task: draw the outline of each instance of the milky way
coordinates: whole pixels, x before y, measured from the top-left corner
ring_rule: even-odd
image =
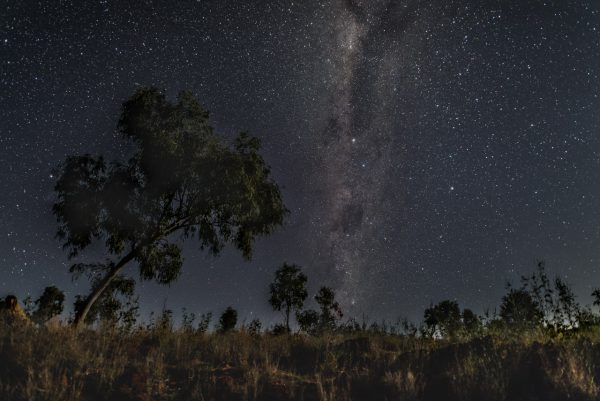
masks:
[[[361,3],[345,0],[338,3],[335,24],[335,40],[332,44],[332,54],[337,54],[338,68],[332,100],[332,112],[323,134],[322,161],[321,171],[325,172],[323,183],[327,197],[326,215],[329,252],[333,269],[338,272],[338,290],[346,305],[351,307],[375,289],[369,284],[369,278],[381,271],[381,266],[373,265],[372,261],[383,248],[391,245],[391,238],[384,232],[392,203],[402,203],[402,194],[397,193],[386,199],[384,192],[386,183],[396,178],[390,175],[394,160],[394,139],[402,135],[395,123],[394,114],[397,95],[402,92],[402,75],[412,52],[402,52],[402,47],[421,45],[410,31],[417,19],[418,3],[380,2]]]

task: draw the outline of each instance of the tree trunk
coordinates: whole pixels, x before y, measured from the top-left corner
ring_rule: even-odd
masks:
[[[289,322],[290,310],[290,305],[286,306],[286,329],[289,334],[290,331]]]
[[[76,315],[73,323],[76,328],[80,328],[84,326],[86,317],[94,303],[97,301],[100,296],[108,287],[110,283],[119,273],[124,267],[128,263],[136,257],[137,250],[133,250],[120,260],[106,275],[102,280],[96,289],[94,289],[90,295],[86,298],[85,303],[81,311]]]

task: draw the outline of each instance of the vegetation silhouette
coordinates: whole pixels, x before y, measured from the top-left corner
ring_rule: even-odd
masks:
[[[306,287],[307,279],[306,275],[302,273],[301,269],[298,265],[284,263],[275,273],[275,278],[272,284],[270,284],[270,295],[269,302],[274,310],[283,312],[285,320],[284,319],[285,330],[290,333],[290,316],[291,312],[300,310],[303,306],[308,294]]]
[[[33,302],[29,296],[24,301],[26,313],[34,323],[43,324],[62,313],[64,309],[65,293],[55,286],[47,286],[44,290],[41,296]]]
[[[454,338],[462,325],[461,312],[457,302],[455,301],[445,300],[426,309],[424,313],[424,322],[427,329],[427,333],[431,336],[449,337]]]
[[[231,146],[213,132],[208,120],[209,116],[189,91],[180,92],[177,103],[170,103],[162,93],[154,88],[140,88],[124,103],[118,126],[126,149],[132,149],[128,159],[108,162],[101,156],[84,155],[68,157],[57,171],[58,180],[55,189],[58,199],[52,208],[59,225],[57,235],[72,259],[95,241],[102,241],[112,259],[96,264],[74,263],[70,272],[77,274],[84,272],[91,276],[93,285],[89,296],[80,297],[74,323],[80,325],[94,321],[87,315],[106,292],[105,304],[111,304],[114,293],[122,290],[124,284],[110,285],[116,280],[128,280],[121,273],[129,263],[137,263],[140,279],[167,284],[178,278],[183,262],[180,246],[174,239],[195,237],[203,248],[217,256],[227,243],[232,243],[248,260],[252,254],[252,245],[256,237],[269,234],[280,225],[288,212],[283,204],[279,187],[271,178],[270,170],[259,153],[260,141],[242,132]],[[130,294],[127,286],[124,295]]]
[[[302,331],[309,334],[316,335],[328,332],[332,332],[339,329],[338,320],[342,318],[343,314],[340,305],[335,299],[335,292],[330,288],[325,286],[320,288],[314,298],[318,305],[320,312],[310,309],[297,313],[296,317]]]
[[[237,324],[238,314],[236,310],[233,307],[229,306],[222,314],[219,320],[218,331],[221,333],[225,333],[230,332],[234,330]]]
[[[125,266],[136,263],[140,279],[169,284],[179,276],[183,261],[179,241],[194,237],[215,256],[229,243],[250,259],[255,238],[271,233],[289,213],[262,157],[258,140],[242,132],[230,146],[214,133],[208,122],[208,115],[189,92],[182,92],[173,105],[155,88],[141,88],[124,105],[118,127],[131,153],[128,159],[105,162],[101,156],[71,156],[60,166],[56,188],[58,199],[52,208],[59,225],[58,236],[73,259],[94,242],[102,242],[111,258],[101,263],[75,263],[69,268],[75,279],[86,275],[92,287],[88,296],[76,295],[72,319],[75,326],[98,324],[85,335],[65,327],[48,327],[44,323],[64,313],[65,294],[51,285],[34,301],[27,297],[24,310],[14,295],[5,296],[0,305],[0,399],[99,399],[100,393],[104,399],[207,399],[268,399],[292,400],[300,393],[305,400],[467,399],[592,400],[600,399],[600,349],[593,344],[600,341],[600,317],[593,308],[600,306],[600,289],[592,290],[593,307],[581,307],[569,285],[560,277],[549,278],[542,260],[531,275],[521,277],[519,287],[508,286],[498,311],[478,316],[472,309],[462,309],[456,300],[442,300],[426,308],[418,325],[405,320],[358,323],[352,316],[343,321],[344,314],[333,289],[323,285],[313,297],[318,309],[303,309],[308,296],[307,278],[299,265],[282,263],[269,287],[269,305],[283,314],[284,322],[266,329],[258,318],[238,326],[238,311],[229,305],[211,331],[212,312],[201,314],[195,327],[196,314],[184,309],[178,326],[171,310],[165,308],[145,326],[140,325],[134,278],[122,274]],[[39,376],[32,375],[34,361],[44,356],[39,344],[50,345],[53,357],[61,360],[58,368],[47,358]],[[160,361],[151,373],[138,355],[147,353],[153,361]],[[96,382],[89,370],[96,362],[106,370]],[[92,356],[83,350],[90,344],[103,352]],[[296,317],[298,332],[292,332],[291,315]],[[31,397],[42,389],[43,397]],[[119,359],[116,348],[125,356]]]
[[[100,324],[84,333],[67,326],[49,328],[35,320],[30,324],[23,312],[17,320],[13,311],[21,309],[14,294],[0,302],[1,316],[13,318],[0,319],[0,399],[23,400],[77,399],[82,400],[114,399],[125,400],[181,399],[198,400],[335,400],[339,401],[404,399],[409,400],[563,400],[594,401],[600,398],[600,322],[597,310],[579,305],[570,287],[561,279],[550,279],[541,263],[532,275],[522,277],[519,288],[508,286],[498,311],[479,316],[469,309],[462,309],[456,300],[443,300],[425,309],[422,322],[418,326],[405,320],[370,322],[364,315],[361,324],[351,317],[345,321],[333,289],[323,286],[314,296],[318,309],[295,310],[300,331],[296,333],[279,324],[269,330],[257,319],[238,325],[238,313],[231,305],[221,315],[214,329],[210,330],[211,312],[202,314],[196,327],[196,314],[183,309],[181,323],[176,325],[172,310],[165,308],[145,326],[117,318],[129,308],[125,302],[98,302],[92,314]],[[30,302],[29,317],[54,315],[62,306],[61,290],[48,286],[36,302]],[[296,291],[298,287],[278,286],[282,298],[286,297],[285,288]],[[290,269],[287,265],[295,278],[300,272],[299,268]],[[600,289],[592,292],[596,305]]]
[[[527,291],[523,289],[513,289],[511,288],[507,294],[503,296],[500,308],[500,316],[504,323],[510,327],[520,330],[528,329],[537,327],[542,321],[543,314],[538,305]]]

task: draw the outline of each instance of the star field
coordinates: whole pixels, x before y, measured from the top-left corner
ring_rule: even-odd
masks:
[[[263,140],[263,151],[292,213],[286,225],[272,236],[259,241],[251,264],[230,250],[217,259],[202,254],[192,242],[186,244],[184,274],[170,289],[145,283],[138,289],[144,310],[157,310],[164,304],[176,310],[219,311],[231,304],[244,316],[277,319],[265,300],[273,271],[286,260],[305,267],[311,291],[326,283],[334,287],[349,315],[394,319],[401,315],[416,319],[430,302],[450,298],[478,311],[498,305],[504,283],[532,270],[538,258],[546,259],[549,271],[567,278],[585,303],[593,286],[600,286],[600,98],[600,6],[593,1],[449,2],[336,0],[296,2],[198,1],[145,1],[9,2],[0,8],[0,222],[0,296],[11,291],[23,297],[53,283],[66,290],[70,300],[87,289],[85,281],[72,282],[68,272],[69,261],[54,237],[56,226],[51,211],[55,168],[68,154],[98,153],[114,159],[128,154],[115,131],[121,103],[140,85],[156,85],[170,96],[190,88],[210,112],[214,128],[228,138],[245,129]],[[103,257],[100,247],[89,252],[90,261]]]

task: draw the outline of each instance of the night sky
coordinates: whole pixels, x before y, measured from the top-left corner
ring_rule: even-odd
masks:
[[[269,323],[279,318],[267,304],[268,285],[276,268],[286,261],[304,266],[312,294],[322,285],[332,285],[349,315],[393,319],[403,316],[418,320],[429,303],[448,298],[479,312],[499,304],[505,283],[533,270],[537,259],[545,259],[550,273],[565,277],[585,304],[593,287],[600,286],[600,3],[596,1],[387,1],[383,0],[277,1],[5,1],[0,8],[0,293],[38,296],[46,285],[56,284],[67,292],[69,302],[89,286],[85,280],[73,283],[67,269],[71,262],[54,237],[57,227],[51,211],[55,178],[51,171],[68,155],[86,153],[102,154],[109,159],[124,156],[125,149],[116,130],[121,104],[141,85],[158,86],[173,100],[180,90],[191,89],[210,112],[213,126],[228,139],[244,129],[262,139],[263,151],[292,213],[283,228],[256,243],[254,259],[248,264],[231,248],[216,259],[200,251],[193,241],[186,242],[184,273],[170,288],[142,282],[138,288],[144,313],[164,307],[216,313],[233,304],[244,318],[259,317]],[[103,260],[100,246],[86,252],[86,261]],[[136,276],[133,265],[126,272]]]

